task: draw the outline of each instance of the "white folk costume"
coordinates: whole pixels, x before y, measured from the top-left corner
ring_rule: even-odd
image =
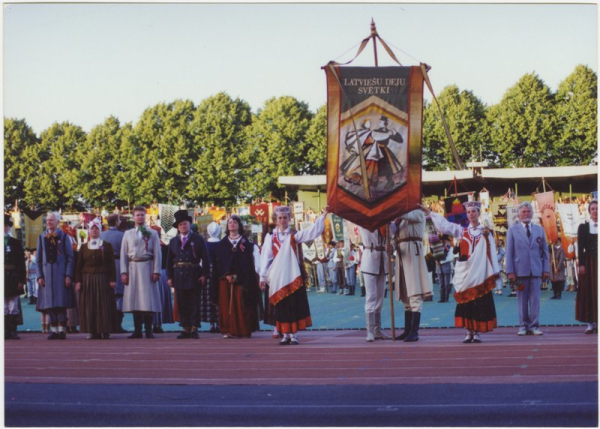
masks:
[[[160,240],[156,231],[145,227],[137,227],[124,233],[121,249],[121,274],[129,274],[129,284],[124,287],[123,312],[133,312],[135,330],[133,338],[141,337],[142,317],[146,330],[146,336],[152,339],[152,323],[153,313],[161,311],[162,305],[158,282],[152,281],[152,274],[160,275],[161,271],[162,256],[160,246]]]
[[[414,210],[400,217],[395,235],[396,249],[398,256],[395,279],[395,298],[403,302],[405,310],[405,330],[397,339],[408,342],[417,341],[421,315],[424,298],[432,296],[433,292],[432,280],[427,268],[424,246],[426,217],[422,210]]]
[[[449,234],[460,240],[459,246],[460,254],[455,266],[455,272],[453,280],[455,291],[454,297],[457,303],[455,314],[455,327],[463,327],[475,333],[492,331],[497,325],[496,314],[492,291],[495,286],[496,277],[500,272],[494,239],[491,234],[484,234],[484,228],[480,225],[464,228],[459,225],[448,222],[443,216],[432,212],[431,217],[435,225],[442,233]],[[475,202],[466,202],[466,206]]]
[[[377,230],[371,232],[364,228],[359,227],[359,232],[364,248],[361,260],[361,271],[363,275],[365,291],[366,292],[365,307],[367,334],[367,341],[371,342],[377,339],[384,339],[385,337],[381,331],[381,314],[384,298],[386,279],[388,275],[388,254],[385,250],[386,245],[388,244],[386,234],[387,225]]]
[[[272,234],[268,234],[265,238],[261,255],[261,265],[260,274],[261,282],[266,282],[269,286],[269,303],[275,307],[276,329],[283,334],[294,334],[300,330],[304,330],[312,325],[307,295],[300,264],[298,245],[313,240],[322,234],[324,227],[325,215],[321,215],[310,228],[293,233],[289,228],[282,232],[276,228]],[[289,207],[280,206],[275,209],[289,215]]]

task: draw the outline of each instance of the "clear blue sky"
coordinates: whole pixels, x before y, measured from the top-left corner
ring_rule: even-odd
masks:
[[[144,109],[162,101],[169,102],[179,98],[190,99],[196,104],[221,90],[247,101],[256,112],[268,98],[289,94],[308,103],[313,112],[326,101],[325,73],[319,68],[331,60],[346,61],[354,56],[357,44],[368,35],[371,18],[375,20],[380,36],[399,49],[394,49],[403,65],[416,65],[420,60],[433,66],[430,75],[436,93],[451,83],[470,90],[487,104],[499,103],[505,91],[526,73],[535,72],[553,89],[581,63],[597,71],[597,6],[593,4],[398,4],[24,4],[4,4],[4,117],[25,118],[38,135],[54,122],[70,121],[88,131],[113,114],[123,122],[137,122]],[[370,46],[354,65],[373,65],[372,50]],[[380,65],[393,65],[379,46]]]

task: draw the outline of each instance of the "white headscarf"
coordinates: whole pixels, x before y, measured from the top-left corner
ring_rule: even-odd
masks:
[[[211,222],[207,227],[207,232],[209,236],[208,241],[209,242],[217,242],[221,240],[219,238],[221,233],[221,229],[220,225],[215,222]]]
[[[101,232],[102,230],[102,223],[100,218],[96,218],[89,222],[87,226],[88,232],[88,249],[92,250],[100,248],[101,245],[102,247],[103,242],[104,241],[99,238],[97,239],[93,239],[89,238],[91,236],[90,232],[92,227],[94,226],[98,227]]]

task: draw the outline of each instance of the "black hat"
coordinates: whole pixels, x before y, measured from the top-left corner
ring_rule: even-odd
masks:
[[[190,217],[187,210],[178,210],[178,211],[174,213],[175,221],[173,225],[174,228],[177,228],[178,224],[183,221],[188,221],[193,224],[193,220],[191,216]]]
[[[13,224],[13,220],[11,216],[7,214],[5,214],[4,217],[4,225],[6,226],[10,226],[12,227],[14,223]]]

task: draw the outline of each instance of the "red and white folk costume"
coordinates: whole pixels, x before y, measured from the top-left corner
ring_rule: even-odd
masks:
[[[443,233],[451,235],[460,240],[459,245],[459,258],[455,266],[455,273],[452,282],[456,291],[454,297],[457,303],[455,314],[455,326],[467,328],[471,337],[479,332],[491,332],[497,325],[496,314],[492,291],[495,286],[495,280],[500,271],[494,239],[491,233],[485,235],[483,226],[479,224],[475,225],[471,224],[465,228],[447,221],[444,217],[436,213],[431,212],[431,217],[437,229]],[[476,206],[478,202],[466,202],[465,207]]]
[[[310,228],[292,233],[289,227],[285,231],[281,231],[277,228],[265,237],[261,254],[260,275],[261,282],[266,282],[269,286],[269,303],[275,307],[276,330],[285,335],[295,335],[297,331],[304,330],[312,325],[308,300],[300,266],[298,244],[309,242],[321,235],[324,229],[325,215],[321,215]],[[279,210],[289,215],[289,208],[284,206],[276,207],[276,212]]]

